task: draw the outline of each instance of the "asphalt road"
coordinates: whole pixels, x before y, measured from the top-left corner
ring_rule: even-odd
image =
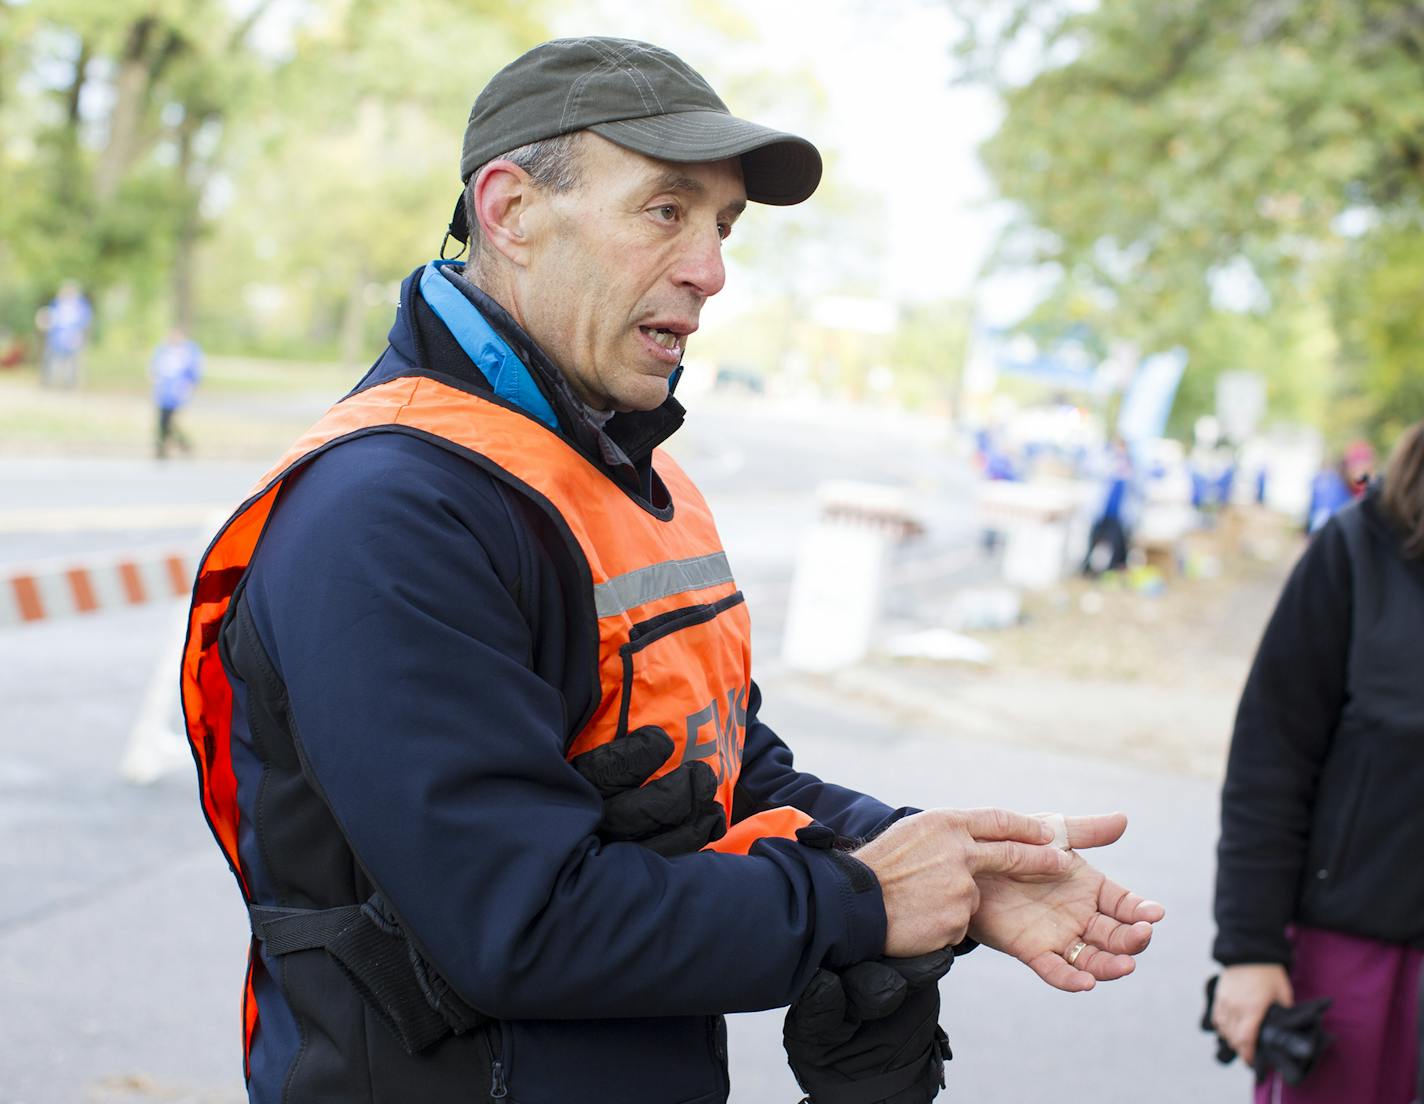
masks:
[[[158,654],[180,613],[169,604],[0,630],[0,1104],[242,1100],[237,1004],[246,945],[245,922],[236,889],[198,813],[193,779],[183,772],[142,788],[123,783],[116,768]],[[960,961],[944,984],[944,1022],[955,1050],[946,1100],[1191,1103],[1245,1098],[1249,1082],[1241,1070],[1216,1068],[1208,1039],[1196,1030],[1206,957],[1216,787],[1198,779],[1043,753],[903,724],[782,676],[773,660],[762,665],[766,717],[796,746],[803,766],[900,804],[1007,805],[1023,809],[1126,810],[1133,820],[1129,836],[1101,858],[1114,877],[1167,903],[1169,915],[1136,975],[1083,996],[1057,994],[1016,963],[983,949]],[[712,499],[757,621],[759,654],[774,658],[791,559],[816,510],[807,493],[819,479],[837,476],[890,479],[916,486],[930,507],[930,536],[907,555],[975,568],[954,554],[973,545],[964,493],[967,476],[928,430],[832,416],[797,421],[725,406],[688,428],[678,450]],[[0,470],[0,566],[38,559],[71,559],[145,545],[197,545],[210,511],[239,497],[261,465],[9,459]],[[778,1012],[732,1017],[733,1098],[738,1104],[789,1103],[799,1098],[780,1053]]]

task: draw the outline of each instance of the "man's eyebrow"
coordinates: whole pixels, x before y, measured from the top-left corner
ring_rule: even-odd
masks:
[[[653,183],[654,189],[658,191],[686,191],[698,193],[704,193],[706,189],[705,185],[699,180],[682,174],[675,170],[669,170],[656,178]]]
[[[674,170],[669,170],[653,180],[653,189],[658,192],[677,191],[705,194],[707,189],[703,182]],[[724,210],[736,217],[741,215],[748,205],[746,199],[737,199],[727,204]]]

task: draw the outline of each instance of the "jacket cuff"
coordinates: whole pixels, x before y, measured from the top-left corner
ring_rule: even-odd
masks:
[[[854,842],[861,844],[875,838],[894,823],[907,817],[919,814],[923,810],[917,807],[901,807],[896,809],[861,840]],[[962,941],[951,948],[956,957],[966,955],[979,946],[978,942],[967,936]],[[883,953],[884,939],[884,914],[882,897],[880,911],[882,927],[879,946],[881,949],[874,952],[870,957],[876,957]],[[864,863],[851,859],[865,869],[867,874],[873,879],[874,875]],[[877,898],[880,895],[877,881]]]
[[[1250,964],[1277,964],[1289,967],[1293,959],[1293,948],[1283,932],[1277,936],[1258,934],[1233,934],[1219,933],[1214,943],[1212,957],[1223,966]]]
[[[910,816],[916,815],[924,810],[916,807],[901,807],[894,810],[883,820],[867,833],[862,842],[868,842],[878,836],[895,823]]]
[[[868,866],[845,851],[833,849],[824,851],[809,851],[806,856],[820,895],[824,893],[839,903],[844,926],[843,937],[832,942],[821,965],[834,969],[843,968],[884,954],[887,922],[879,881]],[[831,883],[823,890],[822,883]]]

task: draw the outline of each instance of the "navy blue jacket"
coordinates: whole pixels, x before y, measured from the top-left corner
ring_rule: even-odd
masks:
[[[701,853],[666,859],[632,844],[599,845],[600,796],[565,760],[565,751],[596,695],[566,547],[541,509],[451,447],[405,432],[371,432],[321,454],[285,484],[237,600],[271,671],[230,670],[235,692],[234,757],[243,816],[239,851],[257,903],[320,908],[352,903],[379,889],[426,958],[467,1002],[501,1022],[477,1040],[451,1037],[420,1058],[398,1051],[320,951],[259,960],[255,978],[261,1020],[252,1054],[250,1094],[253,1101],[485,1100],[494,1061],[508,1100],[531,1104],[589,1101],[696,1104],[726,1099],[723,1013],[787,1005],[820,965],[845,966],[882,952],[886,925],[880,892],[835,855],[782,840],[759,842],[748,857]],[[648,456],[661,433],[682,420],[676,401],[648,415],[615,415],[604,432],[590,422],[542,353],[492,301],[445,269],[439,274],[499,338],[485,349],[513,350],[567,437],[618,481],[657,496]],[[878,801],[795,770],[790,750],[759,717],[760,692],[752,687],[737,812],[790,803],[847,836],[867,836],[899,814]],[[420,269],[405,284],[389,347],[359,387],[420,373],[483,392],[491,386],[419,291]],[[295,755],[275,750],[274,724],[289,735]]]

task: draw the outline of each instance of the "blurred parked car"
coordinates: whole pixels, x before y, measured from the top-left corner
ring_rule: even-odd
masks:
[[[718,390],[739,391],[760,396],[765,394],[766,386],[764,378],[761,374],[753,369],[739,366],[719,366],[714,377],[714,388]]]

